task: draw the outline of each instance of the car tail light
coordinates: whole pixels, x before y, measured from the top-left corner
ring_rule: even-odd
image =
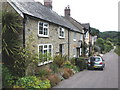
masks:
[[[100,64],[103,64],[101,61]]]
[[[90,64],[90,62],[87,63]]]

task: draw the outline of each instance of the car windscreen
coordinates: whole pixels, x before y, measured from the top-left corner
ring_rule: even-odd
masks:
[[[101,61],[101,58],[97,57],[95,59],[96,63],[97,62]]]

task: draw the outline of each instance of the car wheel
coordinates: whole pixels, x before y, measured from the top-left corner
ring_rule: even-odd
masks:
[[[90,67],[87,67],[87,70],[91,70]]]
[[[103,68],[99,69],[103,71]]]

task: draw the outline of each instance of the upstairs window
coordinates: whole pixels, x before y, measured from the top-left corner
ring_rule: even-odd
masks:
[[[87,32],[85,36],[87,37],[85,38],[89,38],[89,32]]]
[[[76,41],[76,32],[74,32],[73,41]]]
[[[59,38],[65,38],[65,32],[64,28],[60,27],[59,28],[58,33],[59,31],[58,35],[59,33]]]
[[[83,40],[83,36],[84,35],[80,34],[80,40]]]
[[[47,23],[42,22],[38,22],[38,35],[41,37],[48,37],[49,33],[49,24]]]

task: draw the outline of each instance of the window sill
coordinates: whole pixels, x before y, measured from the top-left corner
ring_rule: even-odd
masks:
[[[47,61],[39,63],[38,66],[42,66],[53,62],[53,60],[49,60],[51,61]]]
[[[50,36],[46,35],[42,35],[38,34],[38,37],[43,37],[48,38]]]
[[[60,39],[64,39],[66,37],[63,37],[59,36]]]
[[[73,39],[73,41],[76,41],[76,39]]]

